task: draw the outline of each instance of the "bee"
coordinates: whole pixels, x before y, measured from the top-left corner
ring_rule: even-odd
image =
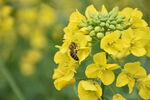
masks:
[[[71,42],[69,46],[69,49],[72,50],[76,49],[77,45],[75,42]]]
[[[79,59],[77,55],[77,49],[76,51],[77,45],[75,42],[71,42],[69,46],[70,51],[70,55],[74,60],[79,61]]]

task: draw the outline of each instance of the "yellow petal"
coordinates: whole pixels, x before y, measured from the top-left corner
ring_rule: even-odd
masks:
[[[135,18],[141,19],[143,15],[143,13],[136,8],[137,9],[134,9],[131,15],[133,17],[137,17]]]
[[[55,54],[54,59],[54,60],[56,64],[64,62],[68,60],[69,60],[69,58],[67,54],[63,53],[60,51],[59,51]]]
[[[129,89],[129,93],[132,93],[135,82],[135,80],[130,78],[129,77],[129,81],[128,85]]]
[[[126,72],[131,73],[129,74],[133,75],[133,78],[135,76],[137,78],[145,77],[146,76],[146,72],[144,68],[143,69],[141,65],[140,67],[140,62],[132,62],[134,63],[129,63],[125,64],[124,68]]]
[[[121,16],[125,16],[127,19],[130,18],[131,15],[130,15],[133,11],[133,9],[131,8],[124,8],[123,10],[119,12],[120,17]]]
[[[81,100],[99,100],[97,99],[101,97],[98,96],[101,96],[102,92],[101,88],[96,82],[92,81],[80,81],[78,85],[78,95],[80,99]]]
[[[113,100],[126,100],[123,96],[119,94],[115,94],[112,99]]]
[[[132,47],[131,52],[133,55],[138,57],[143,56],[146,54],[146,51],[144,47]]]
[[[57,90],[60,90],[66,86],[74,83],[75,81],[74,77],[73,79],[74,75],[74,72],[70,70],[68,70],[65,72],[62,71],[61,74],[63,76],[60,77],[56,77],[58,78],[54,81],[54,85]]]
[[[143,67],[139,67],[137,72],[134,74],[134,78],[142,78],[146,76],[146,71]]]
[[[77,10],[71,14],[69,21],[71,22],[78,23],[79,24],[85,17]]]
[[[146,48],[147,54],[146,52],[146,56],[150,57],[150,44],[147,44],[145,48]]]
[[[108,12],[105,6],[103,4],[102,6],[101,13],[107,14]]]
[[[101,65],[103,65],[107,63],[106,56],[105,52],[103,52],[95,54],[93,58],[95,63]]]
[[[99,84],[95,82],[96,83],[94,83],[97,89],[97,96],[100,98],[102,95],[102,89]]]
[[[140,97],[146,100],[149,100],[150,98],[150,91],[149,91],[145,88],[141,88],[139,92]]]
[[[91,64],[87,66],[85,73],[88,78],[97,78],[97,76],[100,70],[99,66],[98,66],[95,64]]]
[[[104,70],[100,76],[99,74],[99,77],[103,83],[105,85],[109,85],[114,81],[115,77],[114,73],[113,72],[109,70],[105,70],[105,72]]]
[[[114,32],[110,34],[109,34],[102,38],[100,45],[100,47],[106,51],[108,53],[113,55],[117,55],[118,54],[118,50],[116,50],[115,46],[114,48],[114,43],[118,42],[120,35],[120,33],[118,32]]]
[[[94,14],[98,14],[98,12],[93,5],[89,5],[91,6],[88,6],[85,12],[85,14],[87,18],[91,18]]]
[[[116,64],[107,64],[106,67],[106,69],[113,70],[120,68],[120,66]]]
[[[54,82],[54,85],[57,90],[60,90],[66,86],[67,86],[74,83],[75,81],[75,79],[73,78],[69,80],[63,80],[61,77],[60,79],[56,79]]]
[[[118,76],[116,81],[116,85],[117,87],[121,87],[127,85],[129,81],[128,76],[123,72],[121,72]]]
[[[88,91],[88,90],[92,91],[96,91],[97,89],[93,83],[92,81],[83,81],[81,84],[84,90]]]
[[[87,58],[91,50],[91,48],[87,48],[89,47],[85,48],[82,48],[78,50],[77,54],[79,58],[79,62],[80,62]]]

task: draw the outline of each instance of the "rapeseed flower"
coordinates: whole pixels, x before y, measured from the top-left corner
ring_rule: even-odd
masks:
[[[103,49],[108,53],[114,56],[115,57],[121,58],[127,55],[129,53],[127,52],[126,52],[124,48],[125,48],[123,41],[120,39],[121,35],[120,31],[115,31],[117,32],[112,32],[112,33],[107,35],[101,40],[100,47]]]
[[[63,45],[61,46],[56,46],[60,49],[55,55],[54,60],[56,64],[60,64],[58,65],[58,69],[62,71],[61,72],[65,74],[65,75],[61,76],[63,77],[54,78],[52,79],[57,79],[54,82],[56,89],[60,90],[61,89],[65,86],[68,85],[73,82],[75,82],[71,80],[74,80],[74,74],[76,71],[76,70],[81,62],[87,57],[88,57],[89,54],[91,49],[90,48],[89,46],[88,48],[88,42],[90,41],[90,37],[86,35],[78,33],[77,33],[73,35],[69,38],[65,40],[64,41]],[[61,82],[58,82],[63,80],[64,82],[65,76],[67,73],[67,72],[72,74],[70,75],[72,76],[69,81],[65,81],[65,83]],[[72,45],[73,47],[72,43],[73,43],[77,46],[73,49],[75,49],[75,51],[72,51]],[[56,76],[58,71],[55,71],[54,74],[54,76]],[[63,68],[64,69],[65,67],[65,70],[63,70],[59,69],[59,67]],[[78,57],[78,60],[73,57],[74,56]],[[71,52],[73,52],[73,56],[72,57]],[[70,47],[71,45],[71,48]]]
[[[137,9],[129,8],[124,8],[123,10],[119,12],[119,15],[123,16],[128,20],[128,24],[129,24],[131,28],[135,29],[136,27],[136,29],[139,28],[143,27],[147,27],[148,24],[147,24],[145,20],[142,19],[143,15],[141,11],[136,8]]]
[[[32,49],[27,51],[26,51],[21,60],[20,65],[20,70],[23,75],[28,76],[29,76],[35,73],[36,68],[36,64],[42,59],[42,55],[41,52],[36,49]]]
[[[59,64],[58,68],[54,70],[53,79],[55,79],[54,83],[55,87],[57,90],[61,90],[62,88],[66,86],[74,83],[75,82],[74,73],[74,68],[72,67],[75,67],[70,65],[68,68],[67,64]]]
[[[114,72],[112,70],[118,69],[120,66],[116,64],[107,64],[106,53],[104,52],[99,53],[95,54],[93,58],[95,63],[96,64],[92,64],[88,65],[85,72],[87,77],[90,78],[96,78],[100,79],[103,83],[105,85],[109,85],[114,81],[115,77]]]
[[[139,89],[139,94],[141,97],[142,98],[146,100],[150,99],[150,74],[145,77],[146,78],[140,79],[138,80],[137,85]]]
[[[134,29],[129,29],[122,32],[122,38],[123,44],[124,42],[126,47],[127,52],[129,52],[135,56],[139,57],[140,56],[144,56],[146,53],[145,47],[147,43],[148,44],[149,39],[147,29],[143,28],[139,29],[136,29],[132,30]]]
[[[129,91],[130,94],[133,90],[133,89],[135,82],[135,78],[142,78],[146,76],[146,71],[140,64],[140,62],[134,62],[132,63],[127,63],[124,65],[124,69],[122,71],[118,76],[116,81],[116,85],[117,87],[121,87],[127,85],[128,85]]]
[[[78,87],[78,95],[80,100],[97,100],[101,98],[102,94],[102,90],[98,83],[94,81],[92,81],[88,80],[90,81],[85,81],[83,80],[79,82]]]

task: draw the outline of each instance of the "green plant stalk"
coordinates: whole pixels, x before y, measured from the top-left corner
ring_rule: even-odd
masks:
[[[105,85],[101,82],[102,94],[101,99],[104,100],[104,89]]]
[[[19,88],[17,86],[13,78],[10,73],[7,69],[4,63],[5,62],[0,61],[0,71],[1,73],[5,78],[12,89],[14,93],[15,93],[18,98],[18,100],[25,100],[25,99]]]

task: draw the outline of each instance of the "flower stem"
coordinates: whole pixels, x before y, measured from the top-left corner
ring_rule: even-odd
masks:
[[[104,100],[104,89],[105,85],[101,82],[102,94],[101,99]]]
[[[25,99],[19,88],[17,86],[13,78],[10,73],[7,69],[4,63],[5,62],[0,61],[0,71],[5,78],[12,89],[18,98],[18,100],[25,100]]]

